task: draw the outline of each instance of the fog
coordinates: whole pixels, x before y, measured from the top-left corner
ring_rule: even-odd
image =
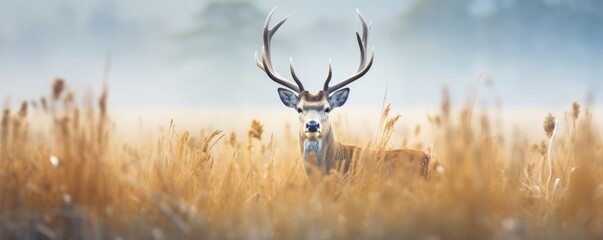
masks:
[[[351,95],[347,104],[364,107],[379,106],[387,88],[389,101],[399,107],[436,106],[440,100],[442,88],[448,87],[455,103],[467,102],[479,78],[483,75],[477,100],[478,106],[551,106],[568,105],[574,100],[601,105],[603,89],[603,2],[592,0],[468,0],[336,1],[196,1],[188,0],[173,2],[154,0],[111,1],[107,0],[71,1],[65,0],[21,1],[0,0],[0,92],[6,106],[48,94],[54,77],[63,77],[80,98],[88,91],[99,91],[102,86],[106,59],[110,59],[108,82],[110,89],[109,105],[115,109],[129,109],[227,107],[275,107],[281,105],[276,92],[277,85],[255,66],[253,56],[262,46],[261,34],[264,19],[273,6],[277,6],[273,23],[286,16],[290,17],[273,38],[273,61],[278,72],[289,79],[288,63],[292,56],[298,74],[307,88],[313,91],[320,89],[327,74],[328,60],[333,60],[333,83],[345,78],[357,68],[359,56],[354,30],[362,28],[355,11],[357,7],[372,24],[369,45],[375,47],[375,61],[372,69],[365,77],[351,84]]]

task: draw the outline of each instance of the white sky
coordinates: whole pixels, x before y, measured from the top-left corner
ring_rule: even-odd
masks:
[[[105,58],[110,53],[112,60],[109,82],[111,107],[130,108],[179,107],[213,105],[222,102],[230,106],[280,106],[275,90],[277,86],[255,67],[252,60],[252,52],[260,48],[260,28],[256,48],[249,50],[249,62],[231,66],[233,71],[248,73],[241,79],[230,80],[203,74],[203,67],[199,62],[175,61],[171,57],[175,49],[173,35],[191,28],[195,14],[205,5],[205,1],[184,0],[180,1],[142,0],[119,1],[103,0],[43,0],[0,0],[0,95],[13,105],[24,99],[33,99],[49,93],[52,80],[55,76],[63,76],[80,97],[88,89],[100,91]],[[449,86],[461,102],[466,99],[480,73],[497,80],[488,66],[477,63],[470,69],[463,69],[462,74],[447,75],[447,66],[433,66],[431,75],[419,76],[410,72],[415,66],[402,65],[395,59],[402,54],[391,51],[390,32],[398,15],[407,9],[413,1],[344,1],[278,1],[264,0],[256,2],[264,15],[274,6],[278,6],[274,21],[290,14],[288,22],[273,40],[286,44],[293,42],[296,51],[281,51],[275,54],[276,64],[282,75],[288,76],[287,67],[289,56],[294,57],[298,71],[316,89],[326,74],[327,59],[332,58],[335,76],[341,78],[356,67],[358,54],[352,31],[360,27],[354,9],[359,8],[367,19],[374,23],[369,45],[377,47],[375,65],[366,78],[354,83],[349,104],[360,105],[379,105],[386,87],[390,88],[390,99],[400,105],[438,105],[441,86]],[[492,87],[485,86],[481,91],[486,101],[493,102],[500,98],[505,101],[527,105],[550,105],[569,104],[572,99],[584,100],[589,90],[600,90],[603,86],[593,79],[565,82],[542,93],[514,95],[514,85],[505,85],[504,79]],[[118,32],[110,39],[103,39],[90,30],[90,18],[99,12],[110,15],[117,25]],[[467,10],[474,11],[490,11],[488,0],[475,0],[476,4]],[[332,23],[336,31],[324,33],[332,29],[316,23]],[[431,79],[427,82],[416,82],[415,79]],[[592,76],[602,76],[599,68]],[[411,60],[420,56],[401,56]],[[200,96],[214,93],[210,99]],[[241,84],[231,84],[231,80]]]

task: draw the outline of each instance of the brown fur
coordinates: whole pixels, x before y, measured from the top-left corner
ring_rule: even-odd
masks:
[[[320,91],[316,94],[311,93],[307,91],[305,91],[299,94],[300,99],[302,99],[308,102],[319,102],[324,100],[328,97],[326,93],[324,91]]]
[[[432,155],[416,149],[395,149],[385,151],[383,157],[384,165],[386,169],[396,174],[404,173],[405,174],[418,174],[426,180],[429,180],[431,176],[441,164],[439,160]],[[357,161],[363,150],[363,149],[353,145],[346,145],[334,140],[333,145],[330,151],[328,149],[325,155],[326,171],[328,172],[332,169],[340,170],[344,173],[349,172],[353,167],[357,166]]]
[[[321,140],[323,146],[320,152],[307,152],[304,148],[305,137],[300,134],[300,146],[303,158],[308,163],[316,166],[326,174],[333,170],[339,171],[345,174],[354,169],[358,164],[358,160],[362,153],[363,149],[354,145],[343,144],[336,140],[331,129],[329,129]],[[383,163],[385,168],[390,172],[396,174],[404,173],[405,174],[419,174],[427,181],[439,166],[441,166],[439,160],[432,155],[419,150],[411,149],[395,149],[393,150],[387,150],[383,152]],[[309,158],[306,154],[312,154],[313,157]],[[379,156],[379,153],[373,153],[373,156]],[[374,160],[379,162],[379,159]]]
[[[306,149],[305,144],[308,139],[304,136],[303,129],[303,122],[306,120],[302,118],[300,124],[302,124],[302,129],[300,129],[300,147],[304,160],[310,164],[315,165],[327,174],[332,170],[336,170],[347,173],[356,166],[363,149],[353,145],[341,144],[334,136],[333,131],[327,118],[322,119],[322,123],[324,132],[322,137],[314,141],[320,142],[322,147],[317,151],[315,147]],[[372,153],[378,158],[382,157],[383,161],[384,167],[393,173],[420,174],[427,181],[440,164],[438,160],[432,155],[419,150],[411,149],[396,149],[384,151],[382,156],[378,153]],[[312,106],[317,107],[317,109],[324,109],[324,106],[329,104],[327,100],[327,94],[321,90],[315,95],[304,90],[300,95],[301,106],[307,107]]]

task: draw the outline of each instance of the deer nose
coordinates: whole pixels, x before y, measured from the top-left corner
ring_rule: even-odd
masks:
[[[320,126],[319,122],[315,121],[310,121],[306,123],[306,128],[308,132],[318,132],[318,130]]]

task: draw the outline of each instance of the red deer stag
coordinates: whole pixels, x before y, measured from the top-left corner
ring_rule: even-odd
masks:
[[[279,97],[284,105],[294,109],[298,112],[300,125],[299,134],[301,153],[306,165],[312,159],[315,165],[326,173],[337,167],[341,167],[346,174],[354,164],[352,164],[354,156],[358,156],[362,149],[356,146],[343,144],[336,140],[329,119],[329,115],[334,109],[344,105],[351,89],[344,87],[366,74],[373,64],[374,50],[367,63],[367,42],[369,25],[357,9],[362,26],[362,35],[356,31],[356,36],[360,50],[360,63],[355,73],[337,84],[330,86],[332,71],[330,62],[327,77],[322,90],[315,94],[308,92],[296,74],[292,64],[290,65],[290,69],[294,84],[279,75],[273,67],[271,56],[271,40],[276,31],[280,28],[287,19],[287,16],[273,27],[269,28],[270,20],[275,8],[267,16],[263,29],[263,36],[262,59],[258,58],[257,52],[255,53],[256,65],[262,70],[275,82],[289,89],[278,88]],[[399,169],[410,169],[421,174],[426,180],[439,165],[439,161],[432,156],[422,151],[411,149],[396,149],[383,152],[383,159],[386,167],[391,167],[395,171]]]

